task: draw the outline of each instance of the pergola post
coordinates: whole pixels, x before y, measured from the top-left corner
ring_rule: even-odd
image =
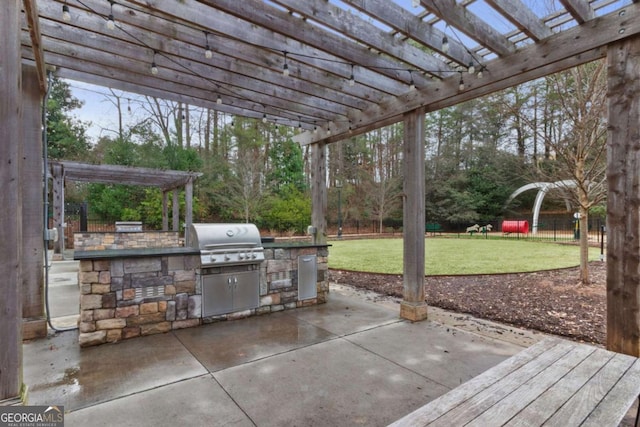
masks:
[[[175,231],[179,231],[179,193],[177,188],[173,190],[172,218],[172,223],[173,225],[172,230]]]
[[[193,180],[190,178],[185,185],[185,228],[184,232],[185,246],[190,246],[191,240],[190,242],[189,230],[191,225],[193,221]]]
[[[3,0],[0,16],[0,38],[2,45],[0,52],[0,64],[2,64],[2,77],[0,81],[0,183],[2,190],[0,194],[0,229],[2,233],[0,240],[0,306],[0,335],[2,343],[0,354],[0,401],[18,397],[21,391],[23,378],[22,367],[22,300],[21,295],[22,231],[22,206],[21,187],[22,129],[20,125],[22,118],[22,86],[20,29],[22,0]]]
[[[168,193],[165,189],[162,192],[162,231],[168,231]]]
[[[608,157],[607,175],[608,187],[607,212],[607,349],[614,351],[640,357],[640,138],[640,36],[610,44],[607,51],[608,73],[609,128],[607,153]]]
[[[404,175],[403,241],[404,254],[403,265],[403,300],[401,304],[400,317],[412,321],[419,321],[427,318],[427,305],[425,301],[424,283],[425,267],[425,243],[424,239],[425,221],[425,195],[424,172],[425,164],[424,155],[425,115],[423,110],[416,110],[404,115],[404,132],[403,153]]]
[[[315,230],[312,234],[314,244],[327,244],[326,220],[327,202],[327,189],[326,185],[327,167],[326,168],[327,152],[326,143],[321,142],[311,145],[311,181],[312,203],[312,214],[311,223]]]
[[[51,171],[53,180],[52,185],[53,197],[53,227],[57,229],[58,234],[58,238],[54,245],[54,259],[63,259],[65,245],[64,220],[65,222],[64,202],[65,198],[64,193],[64,167],[60,164],[51,164]]]
[[[22,195],[23,199],[22,208],[22,231],[23,259],[21,264],[22,292],[23,339],[30,339],[46,337],[47,331],[44,304],[44,231],[43,204],[43,166],[41,96],[38,73],[35,67],[26,65],[22,67],[23,97],[23,142]]]

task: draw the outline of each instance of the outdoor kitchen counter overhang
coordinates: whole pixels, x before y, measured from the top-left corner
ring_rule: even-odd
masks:
[[[84,347],[205,324],[297,308],[326,302],[328,291],[328,245],[302,242],[263,242],[264,260],[254,265],[202,266],[199,248],[183,247],[90,250],[77,250],[73,257],[80,262],[78,279],[80,294],[79,344]],[[230,294],[207,292],[207,286],[211,289],[229,288]],[[248,282],[242,278],[246,272],[256,279]],[[232,287],[235,283],[244,288],[233,293]]]

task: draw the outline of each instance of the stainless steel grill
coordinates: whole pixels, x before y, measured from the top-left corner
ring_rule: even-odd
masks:
[[[193,248],[199,248],[201,256],[201,267],[223,266],[260,263],[265,259],[259,229],[253,224],[210,223],[206,224],[191,224],[190,236]]]

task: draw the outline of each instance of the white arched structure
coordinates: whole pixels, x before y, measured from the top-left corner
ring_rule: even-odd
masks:
[[[533,209],[533,222],[531,230],[533,235],[537,234],[539,212],[544,198],[546,194],[549,190],[560,188],[574,188],[578,185],[575,180],[560,180],[562,181],[550,182],[538,182],[525,185],[519,188],[512,193],[505,204],[505,207],[520,194],[526,191],[534,189],[538,189]],[[567,199],[566,201],[567,211],[571,211],[571,207]]]

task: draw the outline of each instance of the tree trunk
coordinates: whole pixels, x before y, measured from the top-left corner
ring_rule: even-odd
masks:
[[[580,237],[580,280],[583,285],[590,284],[589,266],[588,263],[589,256],[588,233],[588,209],[583,208],[581,207],[579,211],[580,213],[579,223]]]

